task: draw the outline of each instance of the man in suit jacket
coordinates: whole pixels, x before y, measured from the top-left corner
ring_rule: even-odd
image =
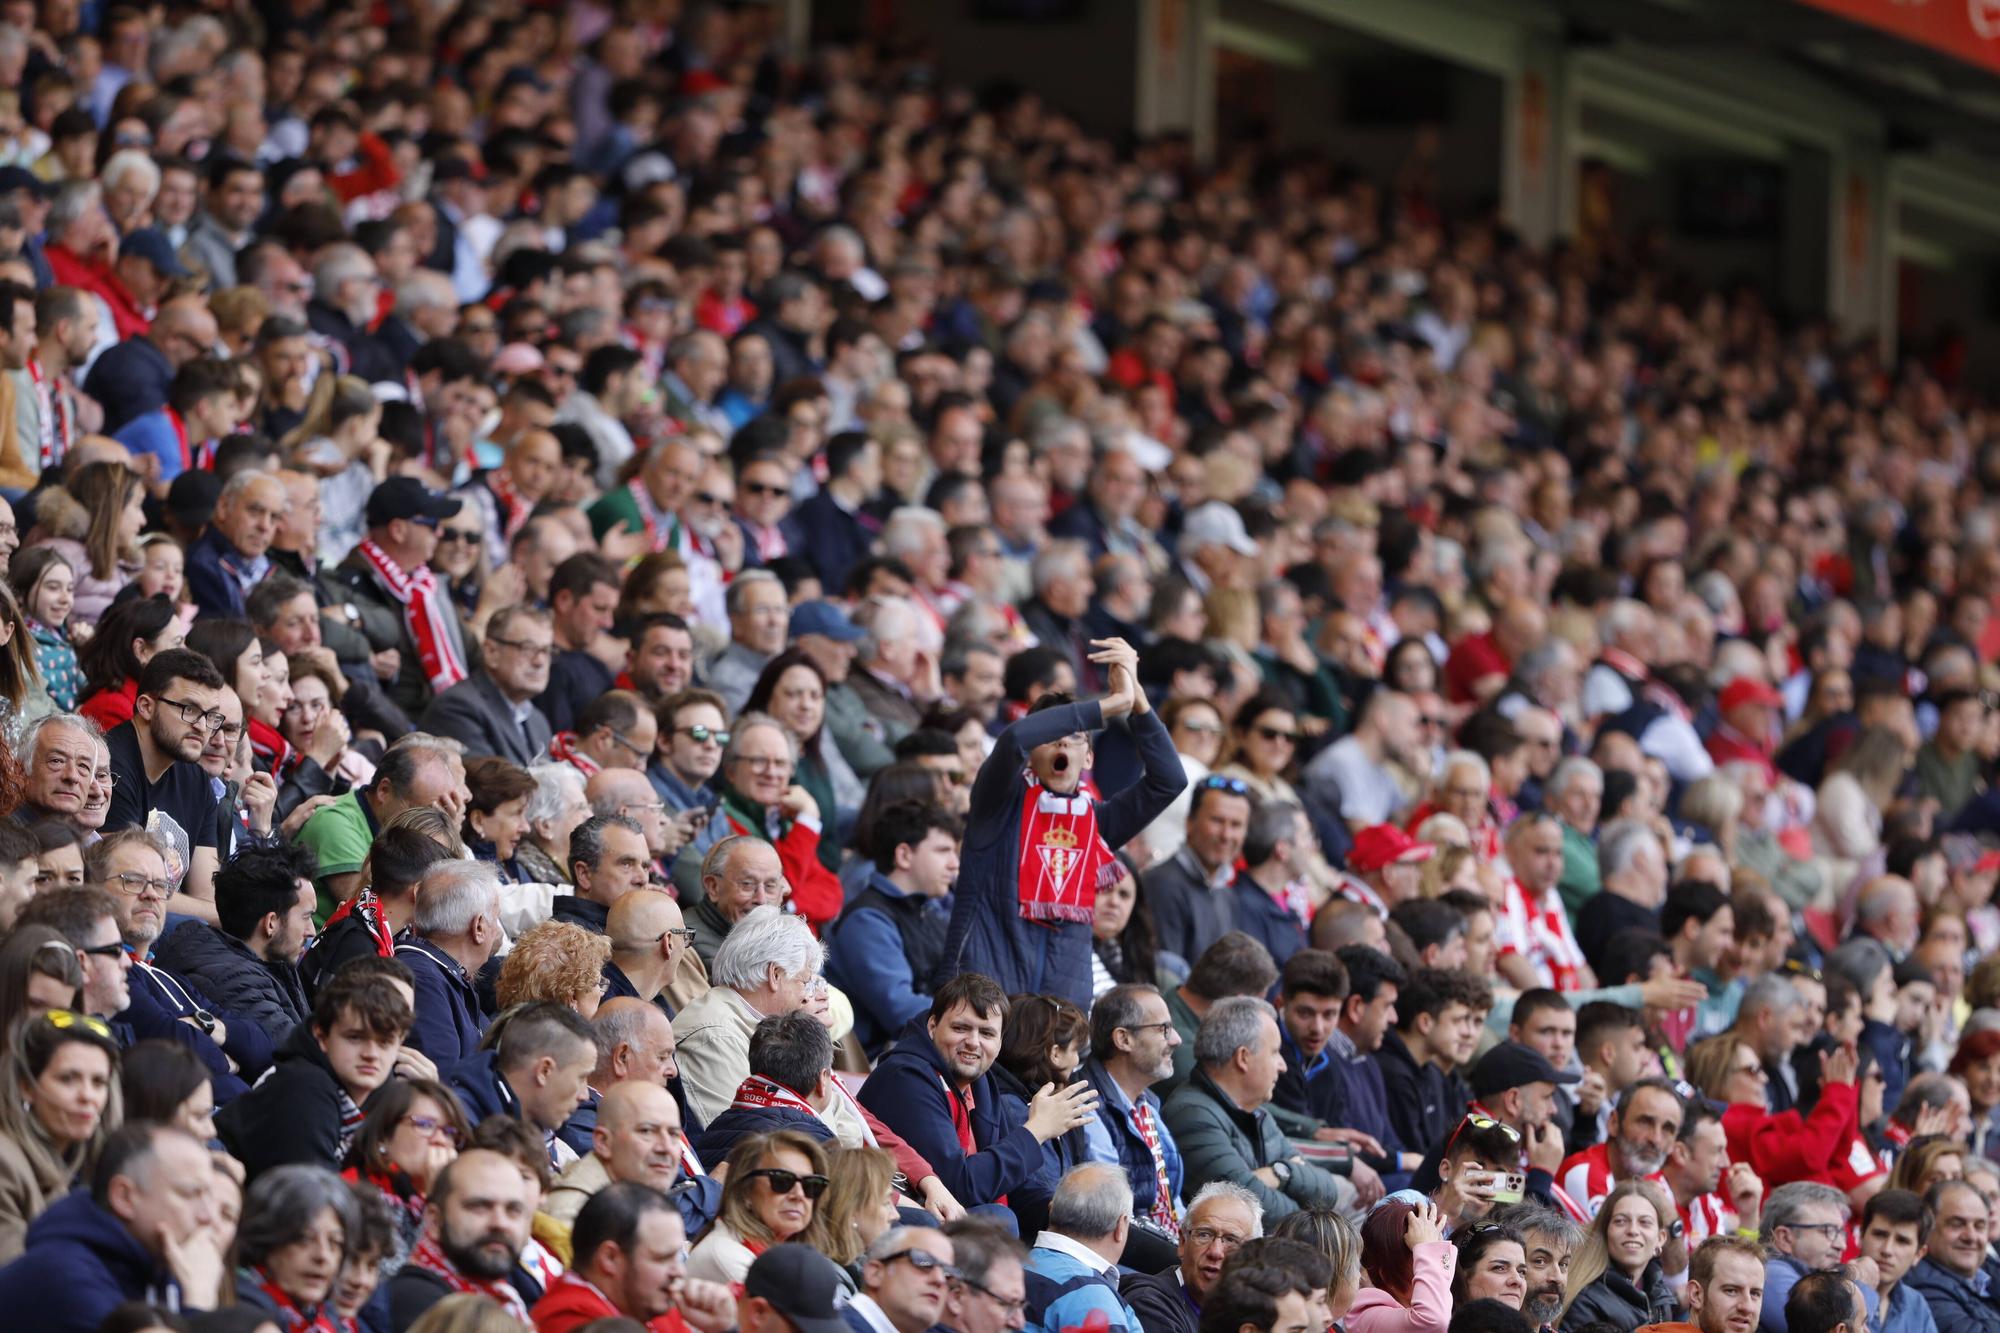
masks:
[[[548,688],[553,650],[553,631],[549,612],[517,604],[497,612],[489,622],[482,668],[438,695],[420,719],[421,730],[462,741],[468,757],[499,756],[526,768],[546,752],[552,733],[550,722],[533,701]]]

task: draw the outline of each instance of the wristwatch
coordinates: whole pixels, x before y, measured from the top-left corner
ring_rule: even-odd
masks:
[[[1278,1179],[1281,1186],[1289,1183],[1292,1173],[1292,1167],[1289,1161],[1280,1160],[1271,1163],[1271,1169]]]

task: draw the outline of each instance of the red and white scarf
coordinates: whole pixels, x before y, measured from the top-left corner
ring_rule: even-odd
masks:
[[[632,497],[646,534],[651,552],[658,553],[678,546],[680,523],[674,515],[658,507],[640,478],[635,477],[627,483],[627,490]]]
[[[276,779],[282,781],[299,757],[289,742],[275,729],[253,717],[247,720],[246,726],[254,758]]]
[[[1083,792],[1067,797],[1047,790],[1030,777],[1022,811],[1018,886],[1021,916],[1030,920],[1090,923],[1098,890],[1116,878],[1117,861],[1099,834],[1094,800]]]
[[[27,367],[37,394],[40,431],[39,450],[39,472],[46,475],[59,466],[66,455],[73,432],[73,402],[63,388],[59,376],[52,381],[36,359],[30,359]]]
[[[271,1302],[275,1312],[275,1320],[285,1333],[344,1333],[346,1326],[332,1311],[329,1304],[304,1310],[260,1267],[252,1267],[250,1273],[257,1280],[259,1291]]]
[[[436,579],[427,566],[419,565],[414,571],[405,571],[371,539],[365,539],[355,548],[374,570],[391,595],[404,606],[406,623],[417,646],[423,673],[433,691],[439,693],[467,678],[469,673],[459,642],[448,597],[441,595]]]
[[[528,1311],[520,1295],[506,1279],[475,1280],[462,1273],[444,1254],[433,1237],[426,1235],[420,1239],[409,1256],[408,1266],[434,1275],[455,1293],[465,1293],[483,1296],[495,1302],[523,1324],[529,1323]]]
[[[380,900],[371,888],[364,887],[354,898],[345,901],[328,916],[322,934],[350,915],[358,917],[363,923],[375,945],[378,957],[392,957],[394,953],[393,934],[381,912]]]
[[[551,760],[568,763],[587,779],[598,773],[601,768],[599,764],[577,748],[579,740],[577,733],[566,730],[555,734],[548,745]]]
[[[510,542],[531,515],[534,503],[519,494],[503,466],[488,472],[485,480],[499,507],[503,537]]]

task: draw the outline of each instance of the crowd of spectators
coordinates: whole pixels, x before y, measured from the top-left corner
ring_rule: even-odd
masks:
[[[1538,251],[1488,216],[1441,211],[1422,142],[1394,184],[1251,144],[1199,166],[1179,141],[1096,138],[1033,94],[954,88],[894,43],[783,48],[773,6],[694,2],[161,8],[0,4],[0,1059],[0,1324],[40,1330],[565,1333],[1329,1333],[2000,1333],[2000,793],[2000,438],[1950,360],[1897,362],[1605,238]]]

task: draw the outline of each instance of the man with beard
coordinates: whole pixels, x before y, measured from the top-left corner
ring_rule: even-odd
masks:
[[[145,827],[173,846],[168,875],[176,890],[168,909],[215,923],[214,878],[217,868],[215,798],[208,776],[198,763],[206,739],[228,720],[221,711],[221,695],[227,684],[207,657],[184,648],[159,652],[146,663],[140,675],[132,719],[107,734],[115,784],[105,830]]]
[[[1764,1185],[1747,1162],[1728,1163],[1728,1142],[1715,1108],[1701,1098],[1686,1102],[1681,1129],[1661,1171],[1660,1180],[1671,1191],[1686,1231],[1686,1239],[1691,1250],[1709,1237],[1758,1228]]]
[[[1085,1153],[1088,1160],[1124,1165],[1133,1187],[1135,1215],[1148,1219],[1169,1237],[1176,1233],[1182,1162],[1178,1148],[1165,1125],[1161,1103],[1152,1087],[1172,1077],[1175,1049],[1182,1044],[1165,999],[1155,987],[1141,982],[1115,986],[1097,1000],[1091,1011],[1091,1055],[1082,1068],[1082,1076],[1099,1095],[1098,1115],[1085,1127]]]
[[[1677,1141],[1685,1113],[1681,1099],[1671,1083],[1663,1079],[1648,1079],[1631,1086],[1612,1113],[1607,1139],[1564,1160],[1557,1177],[1566,1194],[1594,1215],[1614,1185],[1625,1179],[1640,1177],[1668,1186],[1660,1172]]]
[[[1933,1217],[1921,1198],[1910,1191],[1890,1189],[1876,1194],[1864,1206],[1860,1247],[1862,1256],[1874,1262],[1877,1270],[1876,1289],[1881,1301],[1880,1333],[1926,1333],[1936,1327],[1927,1300],[1902,1281],[1928,1243]]]
[[[275,1046],[309,1017],[309,1005],[296,965],[313,930],[314,862],[310,853],[294,843],[271,847],[248,846],[215,876],[219,927],[196,920],[185,921],[159,941],[155,953],[160,964],[194,980],[222,1006],[260,1026]]]
[[[453,1293],[473,1293],[487,1297],[522,1323],[528,1322],[528,1303],[514,1281],[516,1265],[527,1242],[534,1209],[535,1187],[515,1161],[489,1149],[472,1149],[462,1153],[441,1172],[426,1203],[423,1231],[404,1268],[392,1279],[389,1290],[390,1328],[403,1333],[434,1305]],[[524,1274],[520,1280],[534,1287]]]
[[[1758,1243],[1742,1237],[1726,1235],[1710,1238],[1696,1249],[1691,1260],[1686,1296],[1690,1322],[1699,1333],[1754,1333],[1763,1302],[1764,1268]]]
[[[1122,1280],[1120,1291],[1148,1333],[1196,1333],[1202,1302],[1221,1277],[1227,1261],[1242,1245],[1262,1235],[1262,1206],[1248,1189],[1227,1181],[1211,1181],[1192,1200],[1179,1238],[1177,1267],[1154,1274],[1131,1274]]]
[[[1564,1305],[1570,1261],[1581,1240],[1581,1231],[1575,1222],[1558,1210],[1530,1200],[1493,1213],[1490,1220],[1509,1226],[1521,1233],[1528,1271],[1528,1287],[1522,1306],[1522,1314],[1539,1330],[1552,1329]],[[1762,1270],[1759,1262],[1756,1284],[1761,1293]],[[1753,1325],[1757,1304],[1753,1301],[1751,1308]],[[1731,1329],[1729,1333],[1749,1333],[1745,1330]]]
[[[633,633],[627,655],[625,669],[613,682],[617,688],[636,692],[655,706],[687,687],[692,679],[694,653],[692,633],[686,619],[670,613],[658,613],[640,621]]]
[[[539,1333],[565,1333],[596,1321],[625,1317],[666,1333],[683,1333],[690,1327],[703,1333],[721,1333],[735,1325],[734,1301],[725,1285],[685,1277],[686,1231],[680,1214],[661,1192],[639,1183],[619,1183],[603,1188],[578,1214],[571,1235],[574,1259],[571,1269],[554,1280],[532,1312]]]

